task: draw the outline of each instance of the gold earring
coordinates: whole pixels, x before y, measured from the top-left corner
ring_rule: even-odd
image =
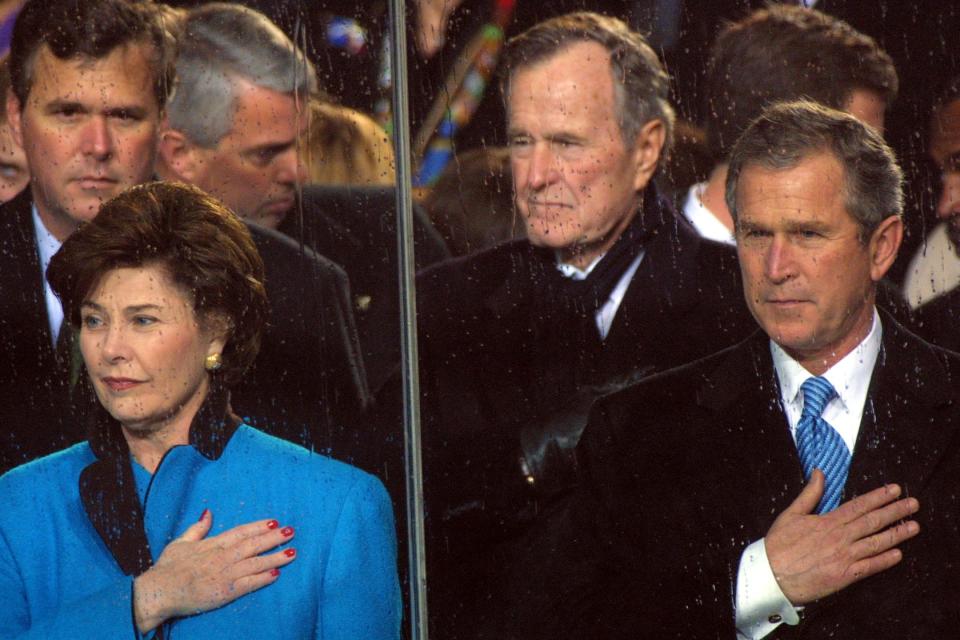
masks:
[[[207,371],[214,372],[218,370],[222,367],[222,358],[220,353],[214,353],[206,356],[204,363],[205,368]]]

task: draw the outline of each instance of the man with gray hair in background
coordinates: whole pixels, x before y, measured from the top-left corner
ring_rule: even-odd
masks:
[[[211,3],[188,12],[183,20],[177,62],[177,85],[167,109],[168,128],[162,133],[158,171],[164,177],[191,183],[216,196],[243,218],[274,229],[295,206],[296,188],[304,180],[297,145],[307,131],[307,100],[319,90],[314,67],[280,29],[260,13],[232,3]]]
[[[315,68],[302,52],[267,16],[239,4],[215,2],[187,11],[180,24],[180,48],[177,63],[177,86],[168,108],[168,126],[162,134],[157,172],[163,177],[193,184],[220,198],[245,219],[282,232],[336,263],[347,273],[365,367],[371,390],[375,392],[399,363],[399,303],[396,249],[396,196],[393,188],[346,188],[302,187],[305,178],[301,145],[307,141],[308,101],[319,97]],[[422,211],[415,208],[414,227],[418,268],[447,257],[448,251]]]

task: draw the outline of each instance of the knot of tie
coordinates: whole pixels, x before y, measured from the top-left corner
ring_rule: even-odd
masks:
[[[836,508],[839,504],[851,461],[851,455],[840,434],[821,417],[828,402],[837,396],[836,389],[823,377],[811,377],[800,386],[804,399],[801,417],[796,429],[797,445],[804,476],[808,481],[815,468],[821,469],[825,476],[824,492],[817,509],[817,513],[826,513]]]
[[[836,391],[829,381],[822,377],[809,377],[801,386],[801,391],[803,395],[803,406],[801,419],[806,418],[816,418],[821,416],[828,402],[838,395]]]

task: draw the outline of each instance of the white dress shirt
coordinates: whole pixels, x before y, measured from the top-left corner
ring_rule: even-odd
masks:
[[[641,262],[645,252],[641,250],[637,257],[635,258],[624,272],[617,284],[611,292],[609,297],[596,313],[595,320],[601,339],[606,338],[612,325],[616,313],[635,273]],[[584,269],[580,269],[572,265],[560,262],[558,257],[557,267],[563,276],[576,280],[585,280],[604,256],[604,254],[595,259]]]
[[[44,285],[45,300],[52,341],[52,345],[55,351],[64,314],[60,300],[54,293],[47,280],[45,274],[52,258],[62,245],[45,227],[34,204],[32,208],[32,215],[38,252],[41,265],[41,275]]]
[[[704,182],[693,185],[690,189],[682,209],[682,213],[695,229],[701,237],[732,246],[736,244],[734,235],[703,203],[703,194],[708,184]]]
[[[736,625],[739,639],[757,640],[769,634],[782,623],[795,624],[799,622],[798,612],[784,595],[776,581],[766,555],[764,540],[760,539],[748,546],[741,555],[736,588]],[[823,374],[838,393],[825,407],[822,416],[841,436],[849,451],[853,452],[859,430],[872,373],[881,347],[882,328],[878,312],[874,309],[872,328],[865,339],[848,354]],[[803,401],[801,386],[812,375],[778,345],[771,340],[771,353],[781,392],[781,401],[791,435],[796,443],[796,429],[802,413]]]
[[[911,307],[915,309],[923,304],[947,293],[960,285],[960,257],[956,247],[949,237],[947,223],[940,223],[930,233],[911,260],[904,281],[904,294]]]

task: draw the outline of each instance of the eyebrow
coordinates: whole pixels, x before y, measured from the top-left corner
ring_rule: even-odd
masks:
[[[140,119],[145,118],[149,110],[141,105],[130,105],[126,106],[122,105],[115,105],[104,109],[104,114],[108,116],[114,116],[122,114],[126,114],[132,117]]]
[[[809,220],[805,221],[788,221],[785,226],[788,232],[792,232],[805,230],[824,231],[829,230],[829,225],[819,220]]]
[[[547,143],[565,142],[584,143],[588,139],[583,136],[571,132],[563,131],[545,133],[542,137]],[[526,130],[518,128],[514,129],[508,129],[508,138],[519,136],[531,136]]]
[[[160,310],[161,306],[156,304],[146,303],[147,304],[131,305],[124,308],[124,313],[135,313],[147,310]],[[101,312],[105,311],[105,308],[95,302],[88,300],[86,300],[81,303],[81,307],[88,308]]]
[[[296,144],[296,139],[287,141],[275,143],[268,143],[250,148],[244,151],[244,155],[254,155],[266,152],[277,154],[282,153]]]
[[[81,102],[58,98],[52,100],[45,105],[45,109],[47,113],[54,113],[60,110],[68,109],[75,110],[82,113],[90,113],[91,109],[88,106]],[[112,105],[103,109],[103,113],[108,116],[114,116],[125,113],[137,118],[145,118],[148,111],[144,106],[133,104],[131,105]]]
[[[755,231],[765,229],[762,226],[751,222],[744,222],[739,218],[735,223],[735,232]]]
[[[59,110],[67,109],[71,109],[86,113],[90,110],[80,102],[61,99],[53,99],[45,105],[45,111],[48,113],[53,113]]]

